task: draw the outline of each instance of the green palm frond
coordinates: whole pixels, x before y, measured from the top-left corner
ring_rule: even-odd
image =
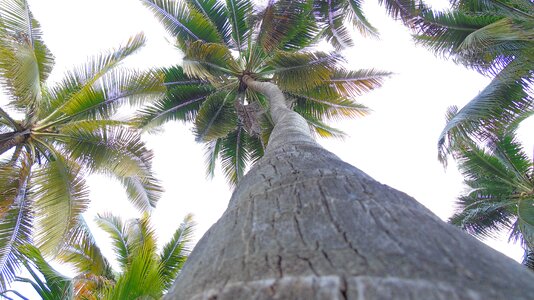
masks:
[[[22,245],[32,243],[33,223],[33,213],[31,209],[29,197],[31,196],[30,171],[31,159],[27,153],[23,153],[20,160],[13,162],[8,162],[2,161],[0,164],[0,183],[3,188],[0,195],[0,290],[5,290],[8,284],[15,279],[16,273],[19,269],[18,259],[20,255],[19,248]]]
[[[534,80],[528,66],[519,61],[514,61],[504,69],[474,98],[459,111],[451,114],[444,129],[441,134],[438,143],[440,159],[445,162],[447,156],[458,142],[455,141],[467,137],[471,137],[475,139],[484,141],[490,139],[498,133],[503,131],[507,126],[526,113],[533,110],[534,100],[532,97],[532,88]]]
[[[349,71],[342,69],[338,69],[329,80],[325,81],[328,83],[335,86],[336,91],[341,95],[345,97],[354,98],[377,88],[381,87],[385,78],[391,75],[391,72],[380,71],[372,69],[365,69],[353,71]]]
[[[518,226],[522,236],[522,238],[529,249],[534,249],[534,197],[531,197],[520,200],[517,209],[517,213],[518,221],[517,219]]]
[[[261,23],[257,39],[257,43],[261,46],[264,52],[268,54],[275,50],[284,50],[293,51],[300,50],[310,45],[315,41],[319,31],[313,16],[313,0],[300,0],[298,1],[281,1],[270,3],[262,13]]]
[[[208,97],[199,110],[195,120],[195,125],[194,130],[197,141],[210,141],[225,136],[234,129],[235,129],[237,121],[237,116],[234,105],[237,96],[235,92],[222,91],[213,94]]]
[[[95,220],[96,224],[103,230],[109,234],[112,241],[114,252],[122,270],[126,270],[132,258],[133,246],[131,243],[126,224],[118,217],[112,215],[108,213],[98,214]]]
[[[204,157],[205,155],[206,169],[206,176],[209,178],[213,178],[216,164],[217,159],[218,161],[221,146],[222,138],[218,138],[218,139],[210,141],[205,144],[205,152]]]
[[[210,19],[205,18],[205,15],[195,7],[188,7],[187,3],[182,1],[166,0],[141,0],[142,4],[146,6],[164,26],[169,33],[177,38],[178,44],[184,46],[191,42],[197,41],[210,42],[218,42],[222,41],[222,37],[219,33],[216,24],[212,23]]]
[[[36,243],[41,251],[48,254],[56,253],[59,248],[62,244],[70,229],[76,225],[78,218],[85,210],[88,204],[88,192],[82,172],[79,165],[70,160],[55,150],[53,159],[42,165],[35,171],[32,177],[32,183],[34,187],[34,193],[32,198],[35,205],[35,216],[40,229],[36,233]]]
[[[349,0],[349,2],[351,9],[347,10],[349,14],[347,19],[351,20],[354,26],[363,36],[367,36],[376,37],[378,36],[378,31],[366,18],[362,8],[363,2],[362,0]]]
[[[354,44],[350,36],[349,29],[343,24],[347,16],[345,12],[350,8],[348,1],[326,0],[328,1],[316,1],[316,15],[320,24],[325,28],[323,34],[328,42],[332,44],[337,50],[353,46]]]
[[[527,0],[515,0],[511,1],[493,0],[456,0],[452,1],[455,8],[458,9],[474,13],[483,13],[492,12],[496,14],[508,16],[516,18],[534,18],[534,9],[531,2]]]
[[[201,83],[196,83],[198,80],[193,80],[184,85],[176,84],[170,86],[165,97],[156,101],[152,105],[147,106],[140,110],[137,116],[133,121],[136,126],[150,131],[167,122],[173,120],[178,120],[188,122],[194,120],[201,105],[208,97],[216,91],[214,87],[209,84]]]
[[[38,122],[39,126],[45,124],[59,115],[79,113],[89,108],[98,109],[104,109],[104,106],[95,104],[107,99],[104,94],[117,94],[112,96],[118,96],[117,91],[109,88],[117,85],[125,88],[136,89],[133,85],[141,82],[135,80],[141,78],[149,82],[153,79],[149,74],[147,78],[143,76],[123,75],[116,83],[106,82],[101,83],[100,90],[95,86],[99,80],[120,64],[123,60],[143,46],[145,42],[145,38],[143,34],[138,34],[128,40],[126,44],[114,50],[90,59],[88,63],[72,71],[68,72],[64,80],[60,82],[57,88],[51,88],[50,109],[46,116]],[[127,83],[131,84],[123,87]]]
[[[99,172],[114,177],[120,181],[126,189],[130,201],[139,209],[144,211],[154,207],[161,196],[162,189],[158,181],[154,178],[151,168],[152,152],[146,148],[138,132],[123,126],[106,126],[90,132],[79,127],[75,128],[62,129],[61,133],[65,136],[62,140],[63,144],[68,150],[71,157],[81,162],[92,172]]]
[[[162,279],[159,272],[158,262],[154,259],[152,249],[149,247],[141,247],[132,258],[128,266],[121,275],[113,286],[107,288],[103,295],[102,299],[109,300],[138,299],[161,299],[164,289]]]
[[[209,80],[213,84],[217,84],[221,76],[227,75],[231,76],[240,74],[241,70],[238,64],[232,56],[228,48],[221,44],[211,43],[204,43],[199,41],[190,44],[185,52],[183,67],[185,73],[191,77]]]
[[[340,130],[327,125],[323,122],[322,122],[317,118],[303,110],[299,107],[295,107],[295,111],[299,113],[308,123],[310,126],[311,131],[321,137],[329,137],[342,138],[346,137],[346,134]]]
[[[191,214],[185,216],[181,225],[174,233],[170,241],[165,244],[159,257],[160,265],[160,276],[166,289],[169,289],[181,269],[191,250],[190,247],[192,240],[195,225]]]
[[[227,46],[231,46],[231,26],[229,22],[228,14],[225,6],[223,2],[218,0],[186,0],[187,4],[195,8],[205,16],[217,29],[219,34],[223,39]]]
[[[237,184],[244,174],[248,155],[246,147],[246,133],[242,126],[237,126],[237,129],[230,133],[221,140],[221,149],[219,153],[221,160],[221,164],[223,172],[229,183],[229,184],[233,185]]]
[[[402,21],[405,26],[411,27],[415,27],[419,16],[421,12],[428,10],[422,1],[412,0],[378,0],[379,4],[385,6],[387,12],[390,16],[394,18]]]
[[[248,0],[226,0],[226,5],[228,13],[229,21],[232,28],[231,34],[236,50],[241,53],[247,45],[250,34],[251,28],[250,20],[252,12],[252,1]]]
[[[26,269],[31,275],[33,280],[21,278],[16,279],[19,281],[30,283],[41,298],[46,300],[65,299],[72,299],[74,294],[73,283],[71,279],[63,275],[54,269],[45,259],[37,247],[28,244],[21,246],[20,250],[23,255],[23,264],[25,265]],[[34,271],[37,270],[40,274]]]
[[[4,1],[0,4],[0,14],[2,17],[0,21],[0,82],[6,91],[12,96],[11,103],[14,107],[31,112],[32,115],[36,113],[37,106],[41,100],[41,86],[45,81],[50,73],[54,63],[53,56],[43,42],[39,23],[33,17],[29,9],[27,1],[22,0],[10,0]]]
[[[267,63],[272,69],[258,73],[263,76],[273,74],[273,80],[282,90],[289,91],[298,91],[307,90],[315,87],[330,79],[335,71],[335,65],[342,60],[338,54],[331,54],[319,52],[303,52],[297,53],[279,52]]]
[[[114,279],[112,267],[107,259],[103,255],[100,249],[97,245],[92,233],[84,219],[80,216],[75,226],[70,230],[66,245],[61,251],[57,257],[60,261],[65,262],[73,266],[78,274],[85,275],[97,276],[112,280]]]
[[[359,117],[364,116],[369,112],[368,108],[345,97],[340,96],[336,93],[335,89],[329,86],[321,86],[305,92],[297,93],[291,92],[287,94],[289,99],[294,101],[293,105],[293,109],[299,112],[302,112],[312,116],[317,119],[339,119],[345,117]]]

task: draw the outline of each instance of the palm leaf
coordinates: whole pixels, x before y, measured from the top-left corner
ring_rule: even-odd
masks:
[[[352,10],[348,10],[349,14],[348,19],[351,20],[354,26],[362,35],[366,36],[377,37],[378,33],[377,29],[373,26],[372,26],[365,16],[363,12],[362,6],[363,2],[362,0],[348,0],[349,3]]]
[[[231,47],[231,26],[229,22],[228,15],[226,8],[224,5],[224,3],[218,0],[186,0],[188,5],[195,8],[204,15],[205,18],[209,19],[212,24],[217,28],[219,36],[222,37],[227,46]]]
[[[511,63],[492,80],[490,84],[458,112],[451,116],[440,136],[438,144],[440,152],[440,157],[444,162],[447,155],[455,145],[457,140],[469,136],[482,140],[490,139],[495,133],[503,130],[507,125],[523,115],[527,111],[532,111],[534,102],[528,87],[532,81],[531,75],[522,63],[518,61]]]
[[[348,28],[344,26],[344,21],[347,15],[345,12],[350,11],[348,1],[326,0],[328,1],[316,1],[316,15],[320,23],[324,29],[323,34],[328,42],[332,44],[337,50],[353,46],[354,44],[350,36]]]
[[[419,16],[422,12],[428,10],[425,6],[423,2],[419,1],[409,0],[379,0],[379,4],[384,5],[388,14],[394,18],[402,21],[405,26],[411,27],[415,27]]]
[[[130,241],[130,238],[127,233],[127,227],[125,223],[118,217],[112,215],[108,213],[98,214],[95,220],[96,224],[103,230],[109,234],[111,238],[114,252],[122,270],[124,271],[128,268],[128,264],[131,262],[132,256],[133,246]]]
[[[238,126],[237,129],[229,134],[221,140],[221,149],[219,153],[221,160],[221,165],[225,176],[230,184],[233,185],[237,184],[244,174],[247,161],[249,157],[245,147],[246,139],[246,133],[242,126]]]
[[[296,107],[295,110],[297,112],[307,121],[310,126],[310,130],[311,128],[313,133],[314,132],[321,137],[330,137],[343,138],[347,135],[342,131],[329,126],[322,122],[317,118],[310,114],[305,111],[299,111],[299,107]]]
[[[194,129],[197,141],[210,141],[225,136],[234,129],[235,129],[237,121],[237,116],[234,105],[236,98],[236,93],[233,91],[229,92],[225,91],[221,91],[213,94],[208,97],[199,110],[195,120],[195,125]]]
[[[273,69],[258,73],[264,76],[269,74],[273,74],[273,80],[282,90],[289,91],[298,91],[307,90],[321,84],[325,81],[330,79],[335,70],[335,66],[342,58],[336,54],[328,54],[320,52],[304,52],[296,53],[278,52],[273,58],[269,60],[268,65]]]
[[[190,245],[192,241],[193,232],[195,225],[191,214],[185,216],[183,221],[179,228],[174,233],[170,241],[163,246],[159,259],[160,263],[160,276],[166,289],[169,289],[182,267],[190,252]]]
[[[232,28],[231,35],[236,47],[237,51],[242,52],[247,43],[251,28],[249,23],[249,19],[252,13],[252,2],[249,0],[226,0],[226,5],[228,13],[229,21]]]
[[[330,79],[325,82],[335,86],[336,91],[341,95],[345,97],[353,98],[380,87],[382,86],[385,77],[386,77],[392,74],[389,72],[379,71],[372,69],[366,69],[354,71],[347,71],[343,69],[338,69]]]
[[[219,156],[222,139],[223,138],[218,138],[218,139],[207,142],[205,146],[205,152],[204,157],[205,155],[206,169],[206,176],[209,178],[213,178],[216,164],[216,162]]]
[[[209,80],[213,84],[217,84],[223,75],[238,75],[241,71],[240,67],[231,54],[228,48],[221,44],[197,42],[194,42],[189,45],[185,51],[185,54],[183,68],[186,74],[191,77]]]
[[[151,166],[152,152],[147,149],[141,139],[140,135],[135,131],[122,126],[109,126],[92,131],[88,131],[83,128],[70,128],[61,130],[65,137],[62,140],[71,157],[81,162],[93,172],[99,172],[114,177],[120,181],[126,189],[130,201],[139,209],[144,211],[154,207],[161,196],[162,189],[159,183],[152,173]]]
[[[299,50],[311,44],[316,38],[319,32],[313,17],[313,0],[299,0],[297,1],[280,1],[269,4],[262,14],[261,26],[258,33],[257,43],[261,45],[264,52],[268,54],[275,50]]]
[[[531,196],[530,198],[520,200],[517,208],[518,224],[519,230],[521,231],[522,237],[529,249],[534,249],[534,200]]]
[[[169,33],[177,38],[179,44],[183,49],[190,42],[198,41],[211,42],[221,42],[223,37],[219,34],[218,29],[214,23],[203,15],[203,13],[193,6],[188,7],[186,3],[182,1],[164,0],[141,0],[142,4],[146,6],[164,26]]]
[[[38,284],[33,284],[34,288],[42,298],[47,300],[62,299],[71,299],[73,296],[73,284],[71,279],[63,275],[54,269],[43,257],[39,249],[34,246],[29,244],[22,246],[20,250],[24,257],[23,262],[33,278],[33,281]],[[40,276],[33,271],[34,268],[37,269],[44,279],[44,283],[41,279]],[[19,281],[25,281],[20,279],[19,279]]]
[[[112,51],[95,57],[89,60],[85,65],[67,73],[65,79],[60,83],[59,87],[51,91],[52,98],[50,106],[50,110],[44,118],[38,123],[41,125],[61,114],[72,114],[94,105],[94,101],[89,100],[96,97],[103,92],[95,90],[95,85],[101,78],[118,65],[127,57],[144,45],[145,39],[144,34],[138,34],[128,40],[126,44]],[[124,83],[124,80],[118,80],[119,84]]]
[[[13,97],[11,103],[15,107],[22,109],[27,108],[30,113],[34,116],[38,103],[41,99],[41,84],[44,84],[53,66],[54,62],[53,56],[43,42],[39,23],[33,17],[29,9],[27,2],[23,0],[10,0],[4,1],[0,4],[0,14],[2,18],[0,22],[0,81],[9,94]]]
[[[0,182],[4,188],[0,193],[2,206],[2,213],[0,219],[0,290],[5,290],[8,284],[15,279],[15,275],[19,269],[19,264],[18,259],[20,256],[19,247],[22,245],[32,243],[33,223],[32,225],[33,216],[28,198],[30,193],[29,176],[31,161],[26,159],[15,165],[10,165],[3,163],[0,167]]]
[[[40,229],[36,233],[36,243],[42,252],[49,254],[55,253],[62,245],[70,229],[76,225],[78,218],[86,209],[89,201],[87,187],[80,168],[75,162],[69,160],[57,151],[52,150],[54,155],[53,159],[47,162],[36,170],[32,178],[33,185],[35,186],[33,197],[35,205],[36,220]]]

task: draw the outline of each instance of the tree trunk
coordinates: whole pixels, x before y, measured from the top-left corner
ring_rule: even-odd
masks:
[[[219,221],[211,227],[195,247],[166,299],[215,299],[219,300],[250,299],[499,299],[532,299],[534,292],[534,273],[517,263],[446,223],[409,196],[377,182],[361,171],[346,163],[314,142],[305,121],[298,115],[285,107],[280,89],[269,83],[258,83],[247,77],[245,81],[249,87],[263,93],[270,99],[272,115],[275,125],[265,156],[252,168],[235,189],[227,209]]]

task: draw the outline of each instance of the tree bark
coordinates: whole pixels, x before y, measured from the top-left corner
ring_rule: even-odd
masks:
[[[275,125],[265,156],[256,163],[235,189],[226,211],[217,223],[213,225],[197,244],[165,299],[229,299],[452,299],[531,299],[534,294],[534,273],[517,263],[441,220],[411,197],[377,182],[361,171],[341,160],[315,143],[304,120],[285,106],[283,95],[277,87],[269,83],[258,83],[247,77],[247,86],[263,93],[270,99],[270,109]]]

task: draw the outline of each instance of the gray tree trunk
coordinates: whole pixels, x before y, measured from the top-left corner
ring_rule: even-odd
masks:
[[[343,161],[314,142],[304,119],[285,107],[283,96],[277,87],[268,83],[258,83],[249,78],[245,80],[249,87],[265,94],[271,100],[271,113],[276,125],[264,157],[252,168],[235,189],[227,209],[219,221],[211,227],[195,247],[166,299],[214,299],[221,300],[250,299],[462,299],[534,299],[534,273],[524,267],[450,225],[445,223],[411,197],[377,182],[361,171]]]

